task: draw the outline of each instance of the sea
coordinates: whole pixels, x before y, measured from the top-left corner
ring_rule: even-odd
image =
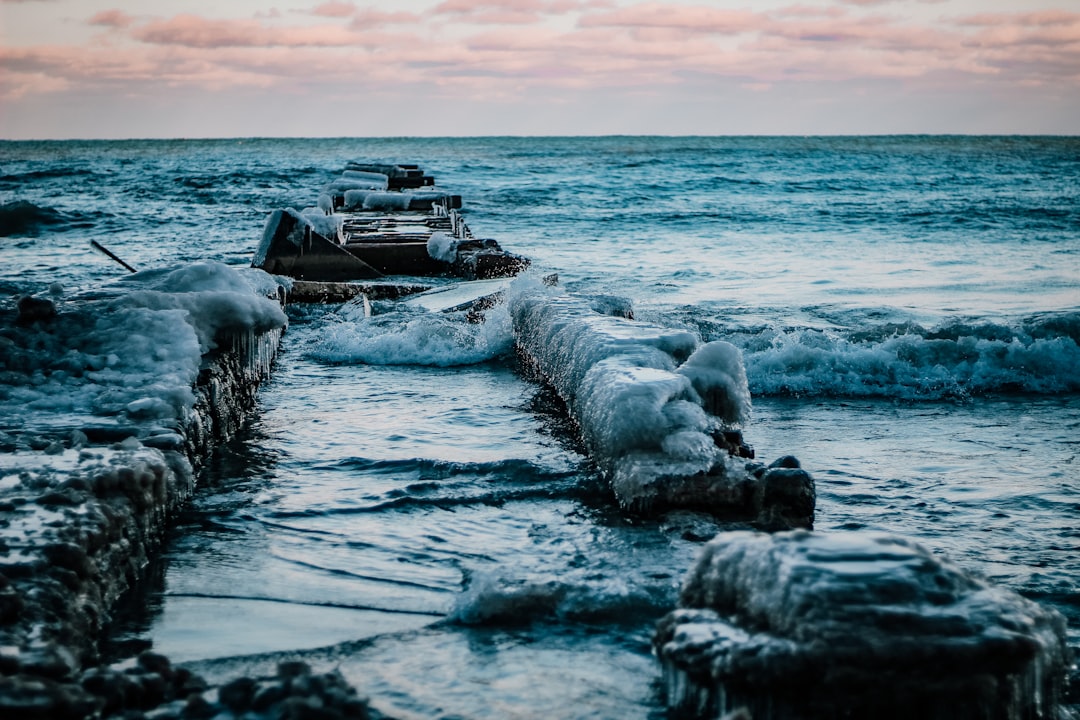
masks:
[[[494,238],[571,292],[628,298],[638,319],[729,341],[742,351],[754,407],[743,436],[762,461],[793,454],[817,482],[816,532],[891,533],[913,539],[973,573],[1063,613],[1072,647],[1080,644],[1080,137],[887,136],[883,137],[570,137],[257,139],[0,142],[0,304],[34,292],[69,298],[114,281],[128,271],[90,246],[95,240],[138,270],[209,260],[247,267],[270,211],[316,205],[320,189],[352,161],[417,163],[463,201],[463,214],[475,236]],[[693,512],[647,517],[621,511],[555,394],[521,367],[505,317],[480,325],[427,321],[378,302],[371,320],[340,306],[294,307],[273,376],[261,389],[257,413],[241,433],[214,453],[143,587],[125,603],[108,640],[115,661],[149,646],[217,682],[244,673],[268,674],[284,658],[342,672],[378,710],[399,718],[663,718],[663,685],[650,642],[656,621],[676,605],[680,585],[707,539],[732,527]]]

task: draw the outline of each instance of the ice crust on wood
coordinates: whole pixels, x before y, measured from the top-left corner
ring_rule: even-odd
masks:
[[[749,532],[724,532],[708,543],[682,587],[679,607],[660,622],[653,642],[664,671],[669,708],[682,717],[718,717],[741,706],[749,708],[754,719],[855,717],[1012,718],[1056,718],[1067,661],[1064,620],[1058,613],[973,576],[910,540],[882,534],[829,534],[795,531],[771,535]]]
[[[768,473],[731,457],[717,445],[716,436],[726,428],[737,427],[751,416],[750,396],[738,349],[722,340],[703,344],[695,333],[598,313],[585,300],[543,290],[516,290],[509,299],[517,346],[565,401],[593,457],[608,478],[621,505],[638,510],[658,510],[674,507],[693,507],[716,512],[760,516],[766,509]],[[786,527],[809,525],[813,514],[813,481],[803,470],[797,470],[803,486],[788,482],[793,491],[788,498],[773,492],[774,504],[799,506],[789,518],[775,513],[769,517]]]

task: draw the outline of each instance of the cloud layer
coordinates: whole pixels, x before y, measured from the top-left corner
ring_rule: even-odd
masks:
[[[972,85],[991,86],[1004,96],[1018,88],[1043,88],[1049,93],[1080,95],[1080,13],[1058,8],[1026,9],[1030,4],[1018,0],[1016,12],[966,12],[953,0],[935,3],[876,0],[836,0],[768,9],[726,8],[701,3],[598,0],[447,0],[427,4],[330,1],[292,10],[242,17],[212,17],[191,13],[139,14],[116,7],[101,7],[74,20],[86,29],[83,42],[5,44],[0,50],[0,104],[23,103],[36,96],[73,91],[140,95],[163,85],[193,93],[231,90],[350,95],[414,92],[432,100],[439,97],[510,103],[538,94],[557,100],[561,93],[699,93],[735,87],[762,93],[826,91],[837,84],[898,82],[930,92],[961,92]],[[82,10],[86,3],[38,3]]]

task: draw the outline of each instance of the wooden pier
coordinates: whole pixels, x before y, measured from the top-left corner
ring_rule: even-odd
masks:
[[[468,280],[515,276],[529,266],[529,259],[503,250],[495,240],[475,238],[459,212],[462,197],[435,188],[435,179],[417,166],[349,163],[340,177],[324,186],[317,208],[298,212],[289,208],[272,213],[252,265],[271,273],[314,282],[344,282],[392,277],[452,277]]]

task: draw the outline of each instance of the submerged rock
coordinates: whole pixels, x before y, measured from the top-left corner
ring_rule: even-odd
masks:
[[[911,541],[886,535],[835,535],[796,531],[770,535],[748,532],[721,533],[709,543],[683,585],[679,608],[659,622],[653,645],[663,667],[669,707],[679,717],[714,718],[745,707],[756,720],[853,717],[898,718],[1055,718],[1062,698],[1067,659],[1064,619],[1056,612],[972,576]]]

